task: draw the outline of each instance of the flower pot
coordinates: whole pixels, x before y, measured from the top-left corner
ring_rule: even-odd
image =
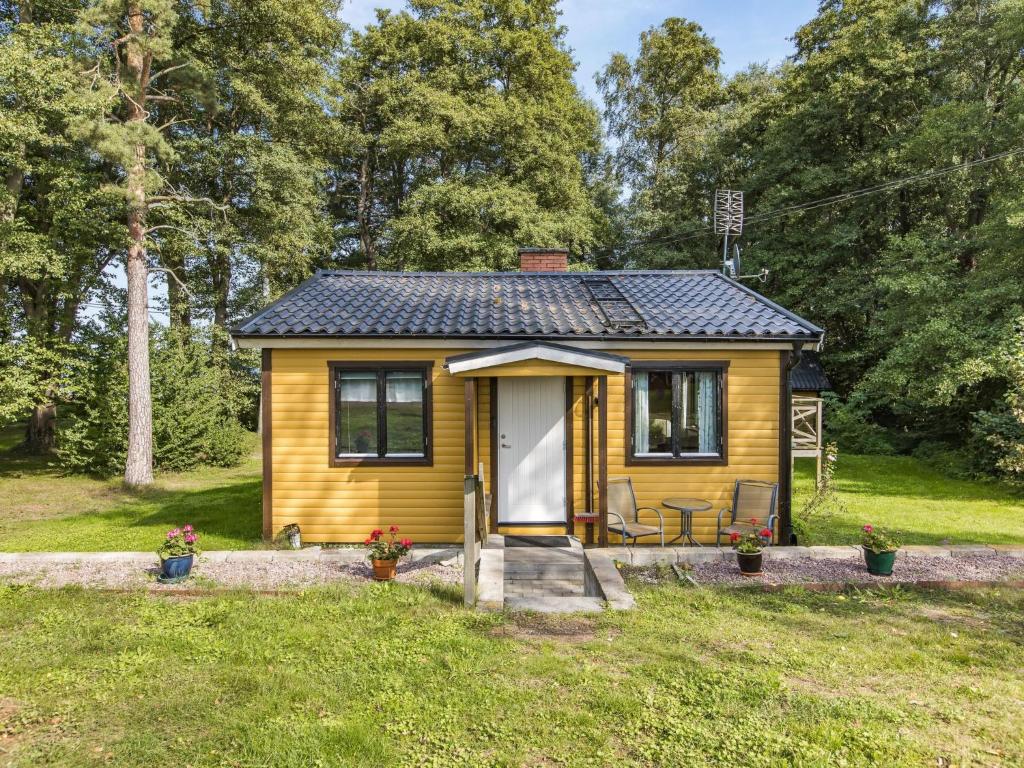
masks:
[[[398,559],[384,560],[373,559],[372,562],[374,575],[374,579],[378,581],[389,581],[395,579]]]
[[[194,555],[190,554],[186,555],[166,558],[161,560],[161,578],[166,581],[173,580],[181,580],[189,576],[194,560]]]
[[[298,531],[292,531],[288,533],[288,541],[291,548],[296,550],[301,548],[301,533]]]
[[[864,557],[868,572],[873,575],[882,576],[891,576],[893,569],[896,556],[896,550],[877,553],[865,548],[863,551]]]
[[[756,576],[761,575],[762,570],[763,552],[759,551],[755,553],[746,553],[736,552],[737,560],[741,574],[745,576]]]

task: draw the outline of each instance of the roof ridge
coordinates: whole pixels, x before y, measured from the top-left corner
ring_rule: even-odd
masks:
[[[362,277],[385,276],[412,277],[434,277],[451,276],[474,277],[566,277],[584,278],[588,276],[641,275],[710,275],[721,274],[717,269],[683,269],[663,270],[651,269],[629,270],[602,270],[573,272],[535,271],[524,272],[518,271],[401,271],[338,269],[318,269],[315,275],[334,276],[355,276]]]

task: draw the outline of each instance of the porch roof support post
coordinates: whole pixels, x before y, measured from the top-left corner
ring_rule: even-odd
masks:
[[[478,556],[476,500],[479,479],[476,475],[474,429],[476,397],[476,378],[467,377],[464,384],[465,433],[464,523],[464,551],[463,556],[464,604],[471,607],[476,601],[476,565]]]
[[[465,432],[465,462],[464,467],[466,476],[476,475],[475,455],[475,429],[476,377],[466,377],[464,384]]]
[[[779,518],[779,531],[778,544],[787,545],[792,543],[793,530],[792,525],[792,476],[793,472],[792,439],[793,414],[792,409],[792,389],[790,379],[790,372],[801,360],[802,344],[794,344],[792,351],[784,351],[780,353],[780,377],[779,381],[780,399],[779,422],[779,490],[777,504],[777,510]]]
[[[598,447],[599,463],[598,474],[599,490],[598,494],[599,514],[599,523],[598,546],[604,548],[608,546],[608,401],[608,385],[607,376],[600,376],[598,380]]]

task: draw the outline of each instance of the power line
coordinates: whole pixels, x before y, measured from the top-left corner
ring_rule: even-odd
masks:
[[[994,162],[1024,153],[1024,147],[1018,147],[991,156],[925,172],[830,196],[811,201],[785,206],[746,218],[745,223],[750,224],[768,221],[801,212],[844,202],[873,194],[892,190],[913,183],[930,179]],[[682,242],[706,235],[713,229],[711,223],[673,234],[626,242],[625,246],[627,250],[640,246],[666,241]]]

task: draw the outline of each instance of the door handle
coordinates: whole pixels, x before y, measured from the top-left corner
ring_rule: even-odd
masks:
[[[512,446],[508,444],[502,443],[501,442],[501,447],[507,449],[511,448]]]

